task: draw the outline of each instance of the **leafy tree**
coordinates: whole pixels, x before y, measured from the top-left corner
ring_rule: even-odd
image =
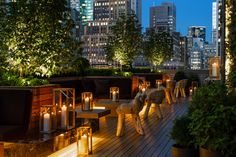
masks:
[[[146,33],[144,37],[143,46],[143,51],[144,55],[150,62],[153,66],[156,66],[162,64],[162,63],[170,58],[172,54],[172,40],[170,34],[165,32],[157,33],[152,29]]]
[[[228,81],[231,87],[236,87],[236,39],[235,41],[236,37],[236,1],[234,0],[227,0],[226,3],[228,17],[227,18],[229,19],[226,19],[228,24],[227,27],[229,31],[227,38],[228,38],[227,43],[226,42],[227,47],[226,49],[228,53],[227,56],[230,60],[230,67],[229,76],[227,81]]]
[[[81,56],[81,51],[79,48],[81,44],[74,40],[72,34],[72,30],[74,23],[71,17],[69,8],[66,0],[57,1],[57,0],[18,0],[5,7],[8,12],[2,15],[2,20],[0,26],[1,31],[0,38],[2,53],[6,54],[8,59],[7,61],[9,69],[15,71],[20,74],[21,77],[28,75],[50,76],[54,73],[65,70],[72,67],[75,57]]]
[[[121,65],[122,66],[124,65],[130,68],[132,68],[132,64],[134,60],[135,56],[136,56],[140,53],[141,49],[142,41],[141,26],[138,22],[138,21],[137,17],[133,14],[129,14],[126,16],[122,16],[117,20],[116,24],[112,27],[111,31],[111,35],[108,40],[108,44],[106,48],[107,52],[107,59],[111,61],[118,61]]]

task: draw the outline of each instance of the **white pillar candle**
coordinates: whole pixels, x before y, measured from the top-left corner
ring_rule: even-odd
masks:
[[[85,110],[89,110],[90,102],[89,96],[88,98],[87,96],[85,99],[85,109],[84,107]]]
[[[51,114],[48,113],[44,114],[43,119],[43,131],[46,132],[50,131],[50,115]]]
[[[194,90],[190,89],[190,96],[192,96],[193,91]]]
[[[88,152],[88,139],[86,135],[82,135],[84,136],[81,136],[81,138],[79,142],[79,154],[87,154]]]
[[[212,77],[217,77],[217,63],[213,63],[212,66]]]
[[[146,92],[145,91],[145,88],[142,88],[142,93]]]
[[[116,101],[116,92],[114,90],[112,93],[112,101]]]
[[[64,128],[66,127],[67,121],[67,108],[64,104],[62,107],[61,118],[61,127]]]

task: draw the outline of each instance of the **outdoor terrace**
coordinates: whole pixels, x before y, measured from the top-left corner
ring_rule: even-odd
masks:
[[[116,137],[116,133],[117,119],[113,117],[101,118],[100,125],[100,130],[93,134],[94,139],[93,144],[93,154],[89,156],[93,156],[124,156],[122,157],[129,156],[136,156],[171,157],[171,147],[173,142],[170,138],[169,133],[171,129],[173,124],[173,120],[177,117],[182,115],[186,112],[189,102],[189,98],[180,98],[176,104],[169,105],[165,104],[160,105],[162,110],[164,118],[159,120],[154,110],[150,110],[148,119],[144,120],[141,112],[141,116],[142,124],[145,132],[144,136],[137,134],[134,127],[131,116],[126,116],[126,125],[125,132],[124,136],[120,137]]]

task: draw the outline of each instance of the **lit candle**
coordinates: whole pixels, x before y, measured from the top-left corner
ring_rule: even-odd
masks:
[[[88,153],[88,139],[86,135],[82,135],[84,136],[81,136],[81,138],[79,142],[79,153],[82,154]]]
[[[190,89],[190,96],[192,96],[193,91],[194,90]]]
[[[213,63],[212,66],[212,77],[217,77],[217,63]]]
[[[142,93],[146,92],[145,91],[145,88],[142,88]]]
[[[90,101],[89,97],[86,97],[85,100],[85,110],[89,110],[90,102]]]
[[[44,114],[43,121],[44,119],[43,124],[43,131],[46,132],[50,131],[50,115],[51,114],[48,113]]]
[[[116,101],[116,91],[113,91],[112,94],[112,101]]]
[[[67,121],[67,108],[64,104],[62,107],[61,116],[61,127],[64,128],[66,127]]]

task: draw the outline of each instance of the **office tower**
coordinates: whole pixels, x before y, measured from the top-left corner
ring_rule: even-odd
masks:
[[[222,53],[221,50],[222,52],[221,48],[222,50],[221,45],[221,41],[222,35],[221,37],[223,27],[222,26],[225,21],[221,21],[224,19],[222,19],[222,15],[220,15],[224,12],[222,11],[223,9],[223,0],[217,0],[216,3],[216,31],[217,29],[216,34],[216,56],[221,56]]]
[[[166,32],[175,32],[176,30],[176,9],[175,4],[171,3],[163,3],[159,6],[154,6],[150,8],[150,28],[154,28],[156,31],[161,32],[165,31]]]
[[[217,4],[218,3],[214,2],[212,4],[212,44],[216,46],[217,44],[217,33],[218,29],[217,24],[218,18],[217,17],[218,13],[216,12],[218,12],[217,8]]]
[[[190,26],[188,29],[188,43],[189,67],[194,70],[196,70],[203,69],[204,67],[204,61],[203,61],[205,53],[206,35],[206,27],[204,26]]]
[[[94,0],[93,13],[93,20],[88,21],[87,24],[84,28],[84,33],[81,38],[81,39],[84,43],[83,48],[84,46],[83,55],[84,57],[88,59],[91,65],[96,67],[107,66],[108,63],[106,59],[106,53],[104,49],[104,45],[105,47],[107,43],[108,36],[111,32],[110,33],[111,28],[115,23],[118,18],[123,15],[127,15],[127,14],[132,12],[130,0]]]
[[[204,26],[190,26],[188,30],[188,36],[194,38],[202,38],[204,41],[205,43],[206,39],[206,27]]]
[[[80,29],[81,35],[83,35],[87,25],[88,25],[88,22],[93,20],[93,6],[94,0],[80,0],[79,9],[80,25]]]
[[[138,19],[140,24],[142,23],[142,0],[130,0],[131,7],[131,11],[132,9],[136,15]]]

